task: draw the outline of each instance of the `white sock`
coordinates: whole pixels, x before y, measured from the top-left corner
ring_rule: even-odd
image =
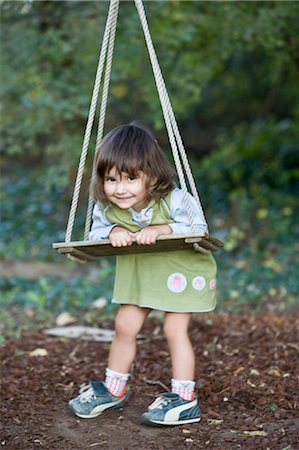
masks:
[[[128,379],[130,374],[119,373],[108,368],[106,368],[106,373],[105,371],[106,376],[105,381],[104,383],[107,388],[111,394],[117,397],[121,397],[123,396],[125,392]]]
[[[195,382],[191,380],[181,380],[171,379],[171,392],[178,394],[182,399],[187,400],[193,400],[194,396]]]

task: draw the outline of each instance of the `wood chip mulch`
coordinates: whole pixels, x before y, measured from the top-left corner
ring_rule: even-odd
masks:
[[[121,410],[115,410],[91,420],[78,419],[68,412],[67,401],[78,393],[79,385],[94,379],[103,379],[110,344],[84,340],[50,337],[39,331],[25,333],[20,340],[8,343],[1,348],[1,429],[0,447],[6,449],[86,450],[92,449],[131,450],[195,449],[230,450],[238,449],[267,450],[299,450],[298,346],[299,312],[280,313],[266,309],[256,315],[246,312],[241,315],[218,313],[198,315],[193,318],[190,331],[197,358],[196,378],[198,395],[203,417],[199,424],[157,428],[140,425],[139,417],[156,396],[163,391],[162,384],[169,386],[171,375],[170,357],[163,334],[161,321],[156,317],[149,317],[142,331],[145,338],[138,343],[138,351],[129,389],[127,405]],[[99,323],[100,327],[113,328],[111,320]]]

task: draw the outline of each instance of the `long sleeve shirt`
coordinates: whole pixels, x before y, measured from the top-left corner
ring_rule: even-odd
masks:
[[[186,234],[192,232],[184,200],[184,195],[182,190],[176,187],[171,193],[170,200],[170,204],[168,205],[170,217],[173,219],[173,223],[168,223],[172,230],[173,234]],[[106,207],[102,209],[98,204],[96,204],[93,211],[93,221],[89,237],[90,240],[99,240],[108,239],[112,228],[119,224],[112,224],[106,219],[105,212]],[[188,194],[195,226],[195,231],[203,234],[207,232],[208,228],[201,207],[200,210],[194,198],[191,194]],[[138,212],[131,208],[128,210],[132,213],[132,221],[142,228],[151,225],[152,212],[150,208],[147,207]]]

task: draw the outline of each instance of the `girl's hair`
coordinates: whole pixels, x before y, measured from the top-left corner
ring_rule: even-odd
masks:
[[[117,127],[105,136],[96,152],[94,163],[94,168],[95,176],[91,187],[95,200],[103,204],[108,203],[104,193],[104,179],[113,167],[120,174],[124,172],[131,176],[137,176],[140,171],[147,175],[147,187],[149,195],[149,199],[153,198],[158,201],[173,189],[175,173],[174,170],[167,160],[152,133],[142,125],[134,123]]]

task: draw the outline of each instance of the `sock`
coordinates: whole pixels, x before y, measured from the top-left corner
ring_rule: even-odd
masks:
[[[195,382],[190,380],[181,380],[171,379],[171,392],[178,394],[182,399],[187,400],[193,400],[194,398],[194,394]]]
[[[125,374],[114,371],[108,368],[106,368],[106,376],[104,384],[111,394],[117,397],[121,397],[124,395],[126,388],[127,383],[129,376],[129,374]]]

